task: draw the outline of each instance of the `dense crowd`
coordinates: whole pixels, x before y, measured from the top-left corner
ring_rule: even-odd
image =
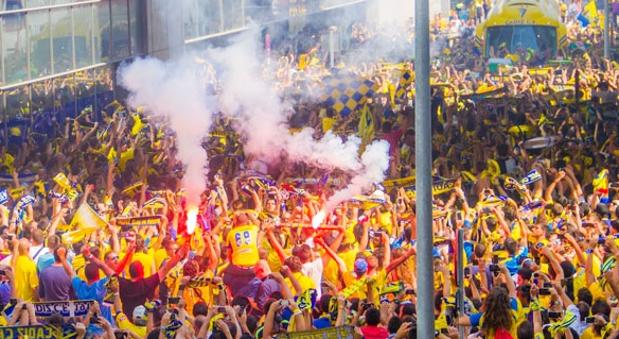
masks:
[[[414,75],[412,64],[372,63],[341,65],[348,75],[373,80],[377,93],[347,116],[305,92],[320,91],[320,80],[330,75],[318,46],[274,56],[276,71],[271,75],[282,95],[296,100],[289,122],[291,129],[312,126],[318,137],[330,131],[342,136],[359,134],[365,143],[378,138],[390,143],[389,179],[331,211],[318,225],[313,223],[324,209],[325,199],[348,182],[350,174],[337,171],[326,173],[301,163],[268,163],[243,152],[242,137],[233,129],[233,122],[221,115],[202,143],[209,160],[208,184],[200,198],[196,225],[181,184],[185,168],[177,155],[175,137],[166,120],[132,110],[116,100],[98,112],[86,109],[78,117],[46,117],[33,126],[4,128],[1,158],[0,224],[0,331],[4,337],[28,337],[127,338],[268,338],[308,331],[334,329],[329,335],[357,335],[369,338],[416,338],[415,199],[414,127],[412,123],[413,82],[404,80],[404,74]],[[618,338],[619,259],[619,153],[617,92],[619,64],[601,58],[598,32],[573,28],[570,64],[539,67],[524,62],[491,71],[470,42],[471,28],[486,10],[484,1],[476,2],[473,18],[457,12],[445,23],[438,17],[433,39],[441,47],[432,71],[433,197],[435,324],[438,338],[458,338],[459,328],[472,338]],[[362,25],[353,26],[355,45],[382,38]],[[457,309],[457,261],[464,264],[464,309]],[[455,239],[459,230],[464,232],[464,252],[459,257]],[[451,29],[458,24],[457,40],[440,33]]]

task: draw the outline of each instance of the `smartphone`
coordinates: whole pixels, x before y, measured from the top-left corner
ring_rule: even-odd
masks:
[[[409,295],[413,295],[415,294],[415,290],[411,288],[407,289],[406,288],[405,294]]]
[[[168,300],[168,304],[175,305],[179,303],[180,301],[180,297],[169,297]]]
[[[471,274],[470,269],[469,267],[465,267],[464,270],[464,276],[466,277],[470,277]]]
[[[551,295],[550,289],[544,287],[539,289],[539,295]]]
[[[218,312],[221,313],[225,313],[226,311],[226,307],[224,306],[218,306],[217,309]]]
[[[463,215],[462,211],[457,211],[456,214],[456,220],[458,221],[462,221],[463,219]]]
[[[280,303],[281,306],[284,307],[288,307],[290,304],[288,300],[281,300]]]
[[[586,317],[585,320],[586,323],[589,324],[593,324],[595,320],[595,317]]]
[[[602,245],[605,244],[606,240],[606,238],[601,236],[598,239],[598,245]]]
[[[17,303],[17,299],[11,298],[13,299],[10,299],[9,303],[12,305],[16,305]]]
[[[6,274],[5,270],[0,270],[0,275],[6,275]]]
[[[551,288],[553,287],[551,283],[547,282],[544,282],[543,284],[543,288]]]

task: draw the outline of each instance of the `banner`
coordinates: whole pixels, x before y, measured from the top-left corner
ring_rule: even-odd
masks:
[[[18,178],[21,184],[29,184],[35,181],[36,179],[36,174],[18,174]],[[11,174],[0,174],[0,183],[10,184],[14,184],[14,180]]]
[[[277,338],[298,339],[352,339],[354,336],[354,331],[352,326],[342,326],[340,327],[334,327],[317,330],[285,333],[278,335]]]
[[[415,176],[411,176],[403,178],[397,179],[385,180],[382,185],[386,188],[398,187],[411,185],[415,183]]]
[[[455,188],[456,179],[449,179],[447,180],[442,180],[434,181],[432,188],[432,195],[438,195],[449,192]],[[416,188],[413,184],[412,186],[406,187],[405,189],[408,193],[414,197],[416,193]]]
[[[31,205],[35,202],[35,198],[31,195],[28,195],[24,196],[18,201],[13,210],[13,214],[16,218],[16,222],[21,222],[23,219],[25,215],[26,209],[29,205]]]
[[[17,188],[13,188],[9,190],[9,194],[13,200],[17,200],[18,199],[24,195],[26,191],[26,187],[22,186],[21,186]]]
[[[66,330],[61,333],[59,329],[48,325],[32,325],[28,326],[22,326],[0,327],[0,339],[26,338],[47,339],[71,338],[76,336],[76,333],[74,329]]]
[[[116,218],[116,225],[120,226],[121,228],[126,229],[136,227],[154,226],[158,226],[161,222],[162,218],[159,214],[154,216],[134,217]]]
[[[76,199],[79,194],[74,188],[70,181],[63,172],[59,172],[53,179],[54,182],[62,189],[64,194],[72,201]]]
[[[37,302],[33,303],[35,311],[35,315],[38,317],[49,317],[55,314],[59,314],[64,317],[68,317],[83,316],[87,315],[91,304],[96,301],[90,300],[73,300],[75,301],[57,302]]]
[[[3,204],[7,202],[9,198],[8,193],[6,189],[0,189],[0,204]]]

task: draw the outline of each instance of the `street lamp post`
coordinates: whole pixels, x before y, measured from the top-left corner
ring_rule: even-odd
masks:
[[[432,159],[430,101],[430,90],[429,75],[430,71],[429,18],[429,7],[428,0],[415,0],[415,86],[416,90],[415,101],[415,144],[416,186],[417,190],[416,203],[417,239],[416,243],[417,285],[418,290],[417,301],[417,338],[434,338],[434,317],[433,264],[432,253],[433,243],[432,220],[432,184],[431,179]]]

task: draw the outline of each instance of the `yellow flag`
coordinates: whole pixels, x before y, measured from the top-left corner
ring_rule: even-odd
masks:
[[[83,204],[79,206],[72,219],[70,224],[72,228],[76,228],[80,229],[87,228],[102,228],[108,226],[104,219],[95,212],[87,203],[83,203]]]
[[[114,147],[111,147],[109,151],[107,156],[108,162],[112,163],[115,162],[117,155],[117,153]]]
[[[596,2],[595,0],[589,0],[587,4],[583,7],[582,14],[582,15],[588,19],[588,20],[593,21],[598,18],[598,14]]]
[[[609,180],[608,179],[608,172],[610,172],[606,169],[602,169],[593,180],[592,184],[594,188],[594,192],[596,192],[603,195],[607,195],[608,193]]]
[[[369,109],[367,103],[362,109],[358,128],[360,137],[364,145],[368,144],[374,137],[374,118],[372,114]]]
[[[67,232],[62,235],[62,239],[64,243],[69,244],[77,242],[81,240],[87,235],[99,229],[108,226],[104,219],[97,214],[86,202],[79,207],[73,216],[69,226],[74,231]]]
[[[139,114],[134,114],[132,115],[133,121],[133,125],[131,131],[131,135],[134,136],[135,136],[143,129],[144,125]]]

